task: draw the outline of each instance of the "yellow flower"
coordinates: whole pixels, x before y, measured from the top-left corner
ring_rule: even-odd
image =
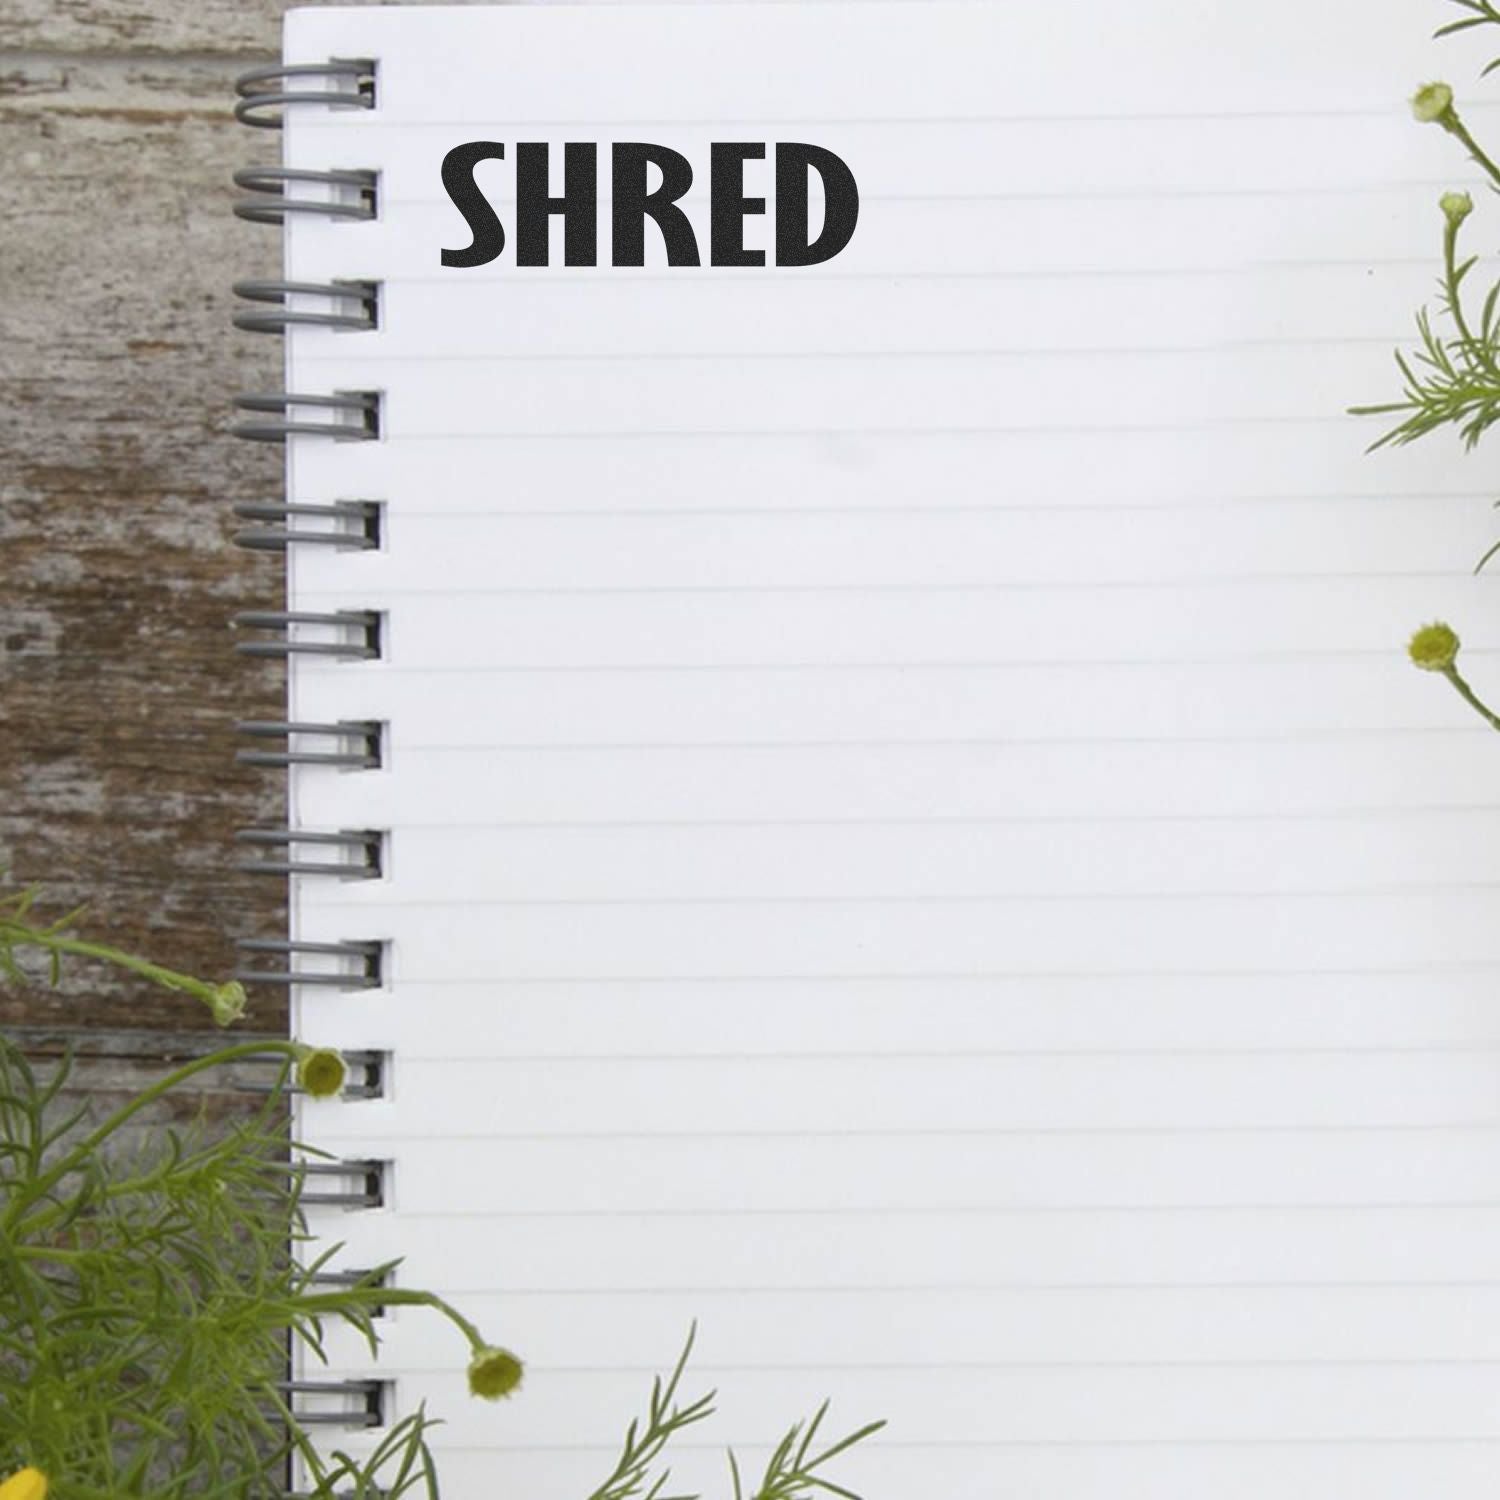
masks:
[[[347,1067],[341,1055],[333,1049],[306,1046],[299,1049],[297,1064],[297,1082],[305,1092],[315,1098],[336,1097],[342,1090],[347,1074]]]
[[[1459,637],[1446,623],[1437,622],[1417,630],[1410,639],[1408,650],[1410,658],[1415,665],[1425,670],[1447,672],[1453,668],[1460,646]]]
[[[33,1467],[25,1467],[0,1484],[0,1500],[44,1500],[48,1486],[46,1476],[39,1470]]]
[[[520,1386],[524,1372],[522,1362],[509,1351],[491,1346],[483,1346],[476,1351],[468,1367],[468,1383],[471,1394],[493,1400],[510,1396]],[[0,1500],[7,1500],[1,1494]]]

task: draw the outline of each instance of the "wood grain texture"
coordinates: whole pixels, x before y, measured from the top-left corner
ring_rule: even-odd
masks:
[[[9,0],[0,19],[0,51],[73,53],[116,57],[149,54],[213,56],[231,58],[274,53],[278,48],[279,26],[286,0]]]
[[[222,1039],[198,1032],[97,1029],[81,1035],[75,1030],[7,1026],[7,1034],[21,1049],[41,1082],[51,1081],[66,1056],[71,1058],[69,1077],[59,1093],[56,1108],[61,1119],[86,1102],[89,1124],[96,1124],[172,1070],[210,1054]],[[280,1070],[277,1059],[242,1059],[202,1071],[179,1088],[148,1103],[116,1137],[111,1151],[127,1159],[144,1149],[160,1149],[163,1129],[186,1135],[199,1127],[210,1133],[255,1108]],[[237,1042],[260,1041],[258,1035],[240,1034]]]
[[[241,59],[272,58],[279,50],[280,22],[289,0],[8,0],[0,20],[0,52],[42,52],[69,55],[109,54],[116,57],[189,56]],[[318,0],[324,4],[412,4],[424,0]],[[494,4],[505,0],[431,0],[433,4]],[[514,0],[518,3],[579,3],[575,0]],[[596,4],[627,3],[627,0],[584,0]],[[668,0],[672,3],[696,3],[700,0]]]
[[[278,139],[237,127],[228,108],[236,64],[189,59],[174,63],[10,57],[0,79],[0,161],[15,227],[0,251],[0,442],[5,456],[0,531],[0,862],[9,883],[42,883],[53,911],[88,900],[87,934],[204,975],[222,976],[233,966],[233,937],[281,931],[283,893],[275,882],[232,873],[234,828],[282,817],[277,778],[234,765],[234,719],[278,715],[283,692],[278,672],[234,656],[227,620],[236,609],[277,606],[281,596],[279,560],[232,548],[230,502],[281,494],[280,453],[235,441],[227,433],[232,392],[278,384],[279,342],[232,331],[230,281],[276,270],[276,234],[232,218],[230,171],[247,160],[270,159]],[[0,1023],[203,1026],[198,1006],[80,969],[70,997],[0,991]],[[285,1013],[275,990],[256,996],[252,1020],[274,1031]]]
[[[0,51],[126,56],[167,55],[245,59],[278,54],[281,18],[289,0],[8,0],[0,19]],[[407,3],[411,0],[321,0],[325,3]],[[461,3],[486,3],[482,0],[457,0]]]

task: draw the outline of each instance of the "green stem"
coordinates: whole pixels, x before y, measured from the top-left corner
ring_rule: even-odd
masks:
[[[446,1316],[465,1336],[474,1350],[484,1347],[486,1342],[477,1327],[437,1294],[417,1290],[373,1286],[357,1289],[299,1297],[293,1305],[297,1313],[317,1314],[321,1312],[340,1313],[347,1307],[410,1305],[429,1307]]]
[[[1451,219],[1445,224],[1444,243],[1444,285],[1450,314],[1461,337],[1470,346],[1475,342],[1463,312],[1456,262],[1457,241],[1460,227],[1459,223]]]
[[[1444,671],[1444,675],[1463,699],[1486,721],[1491,728],[1500,731],[1500,716],[1485,705],[1454,666],[1450,666]]]
[[[1444,265],[1443,285],[1448,312],[1452,318],[1464,351],[1468,358],[1490,376],[1500,375],[1496,362],[1494,350],[1484,341],[1475,337],[1464,313],[1457,261],[1457,243],[1462,221],[1449,218],[1445,226],[1443,255]]]
[[[1479,145],[1455,110],[1450,110],[1445,118],[1439,121],[1443,128],[1461,142],[1473,161],[1488,175],[1495,186],[1500,188],[1500,167],[1495,164]]]
[[[44,1263],[56,1262],[62,1264],[87,1263],[91,1260],[98,1261],[100,1252],[93,1250],[70,1250],[58,1248],[18,1245],[14,1247],[15,1256],[21,1261],[38,1261]]]
[[[214,1010],[219,987],[190,975],[161,966],[109,946],[69,937],[8,920],[0,920],[0,940],[8,947],[32,947],[56,955],[73,955],[108,963],[136,974],[166,989],[192,995]]]
[[[223,1049],[185,1064],[140,1092],[81,1140],[52,1167],[13,1198],[0,1222],[0,1237],[13,1231],[23,1211],[95,1151],[111,1135],[141,1110],[196,1074],[244,1058],[278,1053],[295,1063],[299,1044],[289,1041],[266,1040],[246,1043]]]

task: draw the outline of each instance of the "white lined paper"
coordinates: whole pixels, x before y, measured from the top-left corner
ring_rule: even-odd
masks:
[[[405,1309],[388,1319],[388,1363],[403,1403],[432,1402],[452,1493],[584,1493],[609,1469],[609,1447],[696,1316],[701,1384],[720,1386],[723,1441],[763,1446],[828,1394],[846,1425],[888,1415],[892,1427],[840,1474],[869,1495],[1236,1496],[1254,1493],[1487,1494],[1497,1458],[1500,1045],[1492,736],[1401,650],[1415,625],[1451,613],[1477,678],[1500,651],[1474,561],[1497,534],[1482,477],[1435,443],[1367,459],[1378,426],[1344,410],[1395,392],[1391,353],[1436,274],[1437,194],[1463,174],[1438,132],[1416,129],[1401,102],[1427,61],[1421,16],[1346,0],[1238,14],[1154,0],[1097,8],[1064,40],[1063,11],[974,4],[381,8],[295,13],[289,55],[379,57],[379,109],[295,115],[289,162],[377,168],[383,211],[371,225],[292,225],[287,275],[382,279],[379,332],[292,332],[289,388],[382,390],[380,443],[291,445],[293,498],[382,500],[383,551],[294,555],[290,608],[382,612],[383,661],[295,664],[293,718],[387,720],[387,766],[369,774],[299,767],[292,794],[301,826],[388,829],[382,880],[298,886],[296,936],[387,942],[387,990],[298,997],[302,1036],[393,1053],[388,1098],[304,1116],[320,1148],[392,1163],[388,1208],[325,1218],[353,1265],[408,1254],[407,1280],[445,1290],[532,1362],[527,1392],[498,1412],[463,1399],[461,1348]],[[467,234],[437,185],[443,151],[467,139],[663,140],[704,166],[712,139],[809,139],[842,152],[862,185],[861,225],[844,255],[806,271],[691,269],[648,266],[441,271],[436,252]],[[717,1488],[720,1459],[690,1434],[678,1477]],[[509,165],[478,174],[509,222]],[[334,1338],[334,1373],[363,1368],[356,1342]],[[682,206],[701,231],[708,210],[701,180]]]

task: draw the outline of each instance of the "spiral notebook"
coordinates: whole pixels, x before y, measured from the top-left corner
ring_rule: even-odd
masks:
[[[302,1111],[303,1136],[328,1153],[311,1216],[353,1269],[404,1256],[399,1280],[440,1290],[529,1363],[523,1392],[499,1408],[466,1397],[463,1342],[437,1320],[393,1308],[378,1368],[341,1336],[299,1392],[351,1452],[425,1401],[448,1495],[584,1498],[608,1472],[626,1423],[698,1322],[687,1389],[718,1388],[719,1416],[682,1437],[669,1490],[726,1495],[725,1445],[753,1470],[785,1426],[831,1396],[830,1432],[889,1419],[829,1476],[873,1500],[1489,1496],[1500,1470],[1500,962],[1493,737],[1402,649],[1416,625],[1452,617],[1481,679],[1500,639],[1474,560],[1493,538],[1486,475],[1443,440],[1374,456],[1348,405],[1394,394],[1392,357],[1437,271],[1440,191],[1465,184],[1464,162],[1403,103],[1425,73],[1474,73],[1473,49],[1432,44],[1433,8],[1393,1],[937,3],[330,8],[289,15],[284,64],[244,82],[243,117],[283,127],[283,165],[241,173],[245,214],[285,225],[283,280],[245,285],[242,326],[285,336],[286,390],[241,398],[244,435],[287,444],[286,494],[245,508],[245,544],[286,550],[288,606],[238,620],[240,647],[289,659],[287,721],[246,725],[252,755],[290,775],[291,826],[246,831],[247,857],[293,885],[290,941],[250,946],[258,978],[290,985],[296,1034],[358,1053],[369,1098]]]

